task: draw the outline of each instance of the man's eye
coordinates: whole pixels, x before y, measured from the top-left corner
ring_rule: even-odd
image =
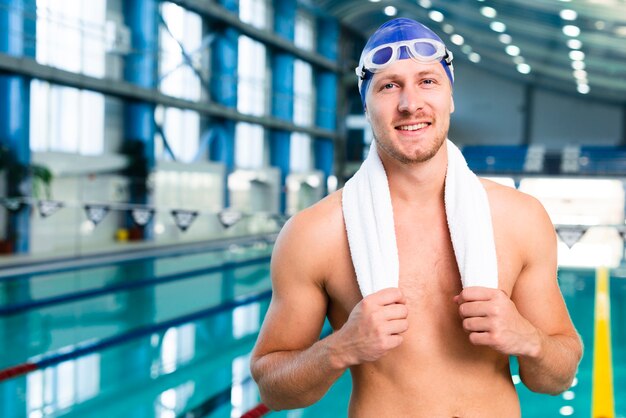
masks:
[[[394,84],[392,83],[387,83],[383,85],[383,89],[390,89],[394,87]]]
[[[424,79],[422,83],[427,85],[431,85],[436,84],[436,81],[432,79]]]

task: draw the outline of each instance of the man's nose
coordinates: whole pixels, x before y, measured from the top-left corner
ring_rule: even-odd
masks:
[[[404,88],[402,92],[399,97],[398,110],[403,113],[413,113],[420,109],[424,106],[423,97],[417,89],[411,88]]]

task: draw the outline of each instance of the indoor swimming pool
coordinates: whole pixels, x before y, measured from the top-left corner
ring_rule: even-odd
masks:
[[[192,248],[170,254],[80,266],[62,266],[38,272],[2,271],[0,277],[3,299],[0,307],[0,417],[54,417],[239,417],[259,404],[259,394],[249,374],[249,356],[271,296],[269,261],[272,247],[270,240],[234,242],[225,248]],[[626,306],[617,302],[626,300],[626,270],[615,269],[602,276],[602,269],[560,269],[559,281],[573,320],[584,341],[585,353],[573,387],[560,396],[532,394],[519,383],[514,362],[512,368],[521,401],[524,418],[626,416]],[[308,409],[268,413],[272,417],[346,417],[351,378],[346,373],[320,402]],[[611,399],[613,415],[605,415]],[[599,332],[602,322],[608,326],[606,333]],[[609,378],[601,372],[608,366]],[[606,281],[607,287],[596,286]]]

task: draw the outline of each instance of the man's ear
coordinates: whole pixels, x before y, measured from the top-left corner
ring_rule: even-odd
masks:
[[[369,114],[367,110],[367,107],[364,108],[364,113],[367,121],[370,122],[370,119]]]
[[[455,107],[454,102],[454,98],[452,94],[451,96],[450,113],[454,113]]]

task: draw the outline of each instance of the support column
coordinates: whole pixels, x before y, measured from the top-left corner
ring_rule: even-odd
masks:
[[[326,70],[319,70],[317,74],[316,81],[317,100],[316,103],[316,123],[318,127],[330,130],[336,130],[338,78],[334,72]],[[319,18],[317,32],[318,36],[318,53],[332,61],[336,61],[338,56],[337,52],[339,40],[339,26],[336,20],[331,18]],[[314,143],[315,161],[315,168],[324,172],[324,185],[325,191],[327,193],[328,177],[333,174],[334,150],[334,144],[332,139],[326,138],[316,138]]]
[[[30,79],[23,76],[2,73],[0,77],[0,146],[4,151],[9,164],[20,169],[0,170],[5,173],[7,184],[6,190],[9,197],[19,197],[31,194],[27,181],[26,170],[31,161],[29,129],[30,115]],[[35,0],[0,0],[0,36],[0,52],[17,57],[34,57],[36,30],[35,14],[36,6]],[[9,213],[6,225],[6,236],[0,238],[6,251],[17,253],[27,253],[29,249],[30,224],[28,207],[23,207],[15,213]]]
[[[272,116],[287,121],[293,121],[294,83],[294,57],[290,54],[282,52],[275,52],[271,58],[272,68]],[[290,153],[291,131],[273,130],[270,133],[270,165],[280,168],[280,212],[284,214],[286,207],[286,178],[290,171]],[[274,30],[276,34],[290,41],[294,41],[296,2],[292,0],[274,0],[274,9],[275,13]]]
[[[0,178],[7,182],[5,190],[7,196],[14,197],[30,194],[30,190],[22,190],[24,178],[13,170],[4,170],[7,162],[13,166],[28,167],[31,161],[29,128],[30,116],[30,79],[22,76],[0,73],[0,147],[8,160],[3,165],[0,161],[0,173],[5,173]],[[36,7],[35,0],[0,0],[0,52],[17,57],[35,57],[36,21],[35,23]],[[0,217],[0,221],[7,223],[0,230],[6,232],[4,236],[0,236],[1,251],[27,254],[29,250],[29,237],[30,233],[29,210],[24,207],[16,213],[7,212],[7,218]],[[26,411],[25,396],[15,396],[26,391],[25,380],[16,378],[3,382],[0,388],[0,416],[18,416]],[[30,328],[28,323],[16,324],[18,322],[9,317],[4,325],[5,329],[1,336],[9,338],[14,342],[15,330],[19,329],[21,335],[28,335]],[[30,284],[26,283],[15,289],[10,288],[14,286],[2,286],[0,300],[5,301],[17,296],[30,294]],[[6,346],[6,340],[0,342]]]
[[[158,76],[158,0],[136,0],[123,2],[125,24],[129,27],[131,34],[131,52],[125,59],[124,76],[125,80],[142,87],[156,89]],[[131,202],[138,204],[150,204],[151,200],[147,188],[147,177],[155,166],[155,152],[154,141],[156,130],[154,118],[155,104],[143,102],[126,102],[124,112],[124,149],[131,159],[131,166],[127,174],[131,177]],[[143,229],[137,234],[139,238],[150,239],[153,235],[153,221],[142,227],[136,227]],[[127,221],[132,226],[132,219]]]
[[[211,51],[212,57],[212,74],[210,82],[210,93],[213,101],[227,107],[237,109],[237,80],[238,58],[238,32],[230,26],[219,26],[214,28],[215,37]],[[230,201],[228,187],[228,176],[234,171],[235,157],[235,131],[236,123],[231,120],[217,118],[212,122],[213,138],[210,143],[209,154],[210,160],[223,163],[225,167],[225,174],[223,188],[223,207],[230,207]],[[237,0],[220,0],[219,4],[233,14],[238,15],[239,5]]]

